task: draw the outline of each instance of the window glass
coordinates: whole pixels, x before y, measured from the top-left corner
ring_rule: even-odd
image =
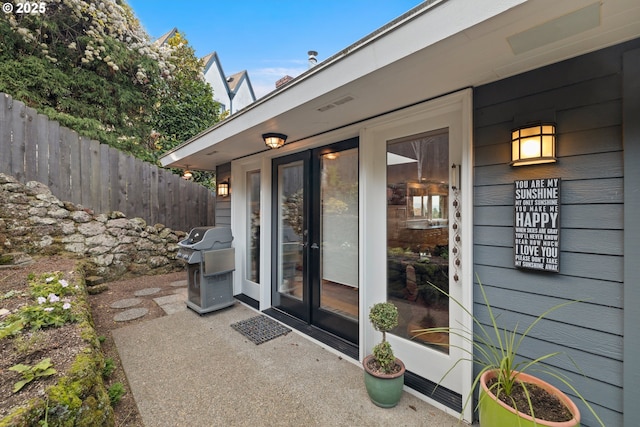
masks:
[[[247,220],[247,247],[249,252],[247,255],[247,279],[255,283],[259,283],[260,269],[259,258],[260,260],[260,171],[252,171],[247,173]]]
[[[448,336],[444,334],[423,335],[417,336],[413,331],[423,328],[449,326],[449,302],[447,297],[435,289],[432,284],[447,292],[449,288],[449,214],[448,210],[449,196],[449,145],[448,128],[387,142],[387,298],[399,308],[399,326],[392,333],[448,353]]]

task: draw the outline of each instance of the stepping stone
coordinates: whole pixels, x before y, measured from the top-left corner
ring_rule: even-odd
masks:
[[[117,301],[116,301],[109,306],[112,308],[120,309],[132,307],[139,304],[142,300],[138,298],[128,298],[130,299],[125,299]]]
[[[128,310],[127,310],[117,314],[114,318],[114,322],[122,322],[136,319],[142,317],[147,314],[149,310],[146,308],[133,308]]]
[[[170,286],[173,287],[186,287],[187,285],[187,280],[178,280],[180,281],[175,281],[170,283]]]
[[[183,293],[181,288],[175,294],[159,297],[153,299],[164,311],[168,315],[178,312],[186,310],[186,292]]]
[[[157,293],[161,291],[161,288],[157,287],[153,287],[155,288],[148,288],[139,290],[135,292],[134,293],[135,296],[146,296],[151,295]]]
[[[187,310],[187,306],[184,301],[180,301],[182,302],[179,302],[167,304],[162,305],[161,307],[167,315],[170,315],[178,312],[185,311]]]
[[[165,296],[161,297],[158,297],[153,299],[158,305],[162,307],[163,305],[177,302],[181,302],[184,303],[185,299],[184,295],[178,294],[174,294]]]

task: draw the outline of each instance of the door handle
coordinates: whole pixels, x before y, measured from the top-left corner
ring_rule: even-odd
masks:
[[[312,249],[319,249],[319,247],[317,243],[312,243],[311,248]]]

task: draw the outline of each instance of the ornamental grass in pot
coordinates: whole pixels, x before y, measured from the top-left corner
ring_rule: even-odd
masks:
[[[471,390],[464,403],[463,412],[471,400],[473,391],[479,386],[478,409],[481,427],[514,426],[522,427],[537,426],[571,427],[580,425],[580,411],[573,401],[565,394],[554,386],[531,374],[538,373],[555,378],[579,398],[599,423],[604,427],[604,423],[591,406],[572,384],[566,375],[542,363],[546,360],[561,355],[560,351],[542,355],[532,360],[516,359],[519,348],[534,326],[551,313],[561,308],[580,301],[574,300],[555,305],[540,315],[523,331],[519,330],[517,325],[511,331],[499,326],[483,286],[478,277],[479,286],[489,319],[489,327],[484,325],[462,304],[446,292],[435,285],[429,284],[445,295],[469,315],[475,325],[475,332],[467,329],[451,327],[439,327],[422,329],[413,331],[416,336],[441,333],[446,333],[457,336],[471,344],[472,350],[460,347],[467,355],[459,360],[444,374],[443,378],[463,361],[470,361],[480,368],[474,379]]]
[[[398,325],[398,311],[396,306],[389,302],[382,302],[374,305],[370,310],[369,317],[374,329],[382,333],[382,341],[373,347],[372,354],[367,356],[363,361],[365,386],[372,402],[378,406],[388,408],[396,406],[401,397],[404,383],[405,366],[401,360],[395,357],[390,344],[386,339],[386,333]]]

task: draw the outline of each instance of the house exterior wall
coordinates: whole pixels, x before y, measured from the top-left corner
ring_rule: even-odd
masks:
[[[232,104],[232,114],[244,108],[254,102],[255,98],[251,90],[249,80],[244,77],[236,90],[236,91],[233,97]]]
[[[225,78],[217,62],[213,62],[205,73],[205,80],[212,86],[214,100],[220,103],[224,106],[224,110],[229,110],[231,107],[231,102],[226,84]]]
[[[628,98],[638,99],[637,89],[623,85],[624,71],[622,67],[624,53],[640,48],[640,39],[626,43],[476,88],[474,92],[474,271],[484,286],[492,307],[501,314],[500,322],[512,329],[517,323],[521,332],[539,315],[552,306],[568,300],[585,300],[560,309],[538,324],[520,349],[520,356],[532,358],[555,351],[563,352],[576,362],[578,370],[565,355],[550,360],[549,364],[560,370],[592,405],[607,426],[623,426],[623,399],[624,297],[632,294],[625,289],[633,285],[636,290],[639,277],[637,268],[626,272],[624,267],[638,252],[625,254],[625,204],[629,196],[622,190],[635,187],[625,175],[625,164],[630,164],[623,147],[623,107]],[[514,199],[513,195],[514,179],[561,178],[560,215],[560,272],[556,274],[514,269]],[[522,167],[510,167],[510,129],[531,120],[550,118],[557,123],[557,163]],[[477,284],[474,293],[474,313],[485,325],[490,321]],[[579,403],[585,427],[598,424],[583,404]],[[635,175],[638,168],[638,132],[636,124],[635,129]],[[637,360],[638,348],[637,341],[628,356]],[[627,407],[626,425],[630,425],[633,408]],[[568,392],[558,381],[551,380],[555,385]],[[638,291],[634,290],[633,295],[636,307]]]
[[[227,164],[219,165],[216,169],[216,183],[227,180],[230,184],[229,196],[226,197],[216,196],[215,225],[218,226],[231,227],[231,200],[233,188],[230,180],[231,176],[231,163],[225,163]]]
[[[623,130],[625,185],[626,191],[624,195],[624,228],[625,232],[624,247],[625,258],[624,269],[624,279],[625,283],[624,294],[625,307],[624,316],[623,389],[624,427],[633,427],[640,418],[640,408],[637,403],[640,399],[640,370],[638,366],[640,362],[640,308],[640,265],[637,261],[640,250],[640,223],[637,216],[640,211],[640,192],[634,191],[640,182],[640,119],[640,78],[640,48],[625,51],[623,57],[623,91],[624,95],[623,112]]]

